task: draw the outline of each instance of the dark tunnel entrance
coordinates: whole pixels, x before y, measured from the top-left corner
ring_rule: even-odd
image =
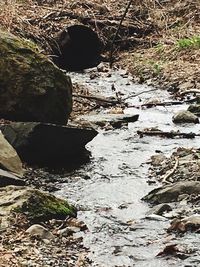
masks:
[[[75,71],[97,66],[100,62],[101,58],[101,52],[103,48],[103,45],[98,36],[96,32],[95,32],[90,28],[86,26],[82,25],[75,25],[67,28],[58,35],[57,42],[58,47],[55,52],[56,56],[57,56],[54,61],[60,68],[67,70]]]

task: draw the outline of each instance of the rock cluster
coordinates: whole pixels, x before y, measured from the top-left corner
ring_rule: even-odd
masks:
[[[189,231],[199,232],[200,228],[199,203],[200,187],[200,183],[199,181],[200,177],[199,150],[191,149],[179,148],[168,158],[162,155],[152,156],[152,165],[150,173],[150,177],[155,177],[164,184],[161,187],[153,189],[142,199],[156,205],[152,209],[152,213],[162,215],[163,218],[172,219],[171,224],[168,229],[168,231],[184,232]]]
[[[84,146],[98,134],[92,127],[74,126],[66,125],[72,108],[72,86],[70,77],[58,68],[46,57],[40,53],[38,47],[30,41],[18,38],[9,33],[0,31],[0,156],[0,227],[4,242],[0,254],[0,266],[8,266],[10,260],[8,251],[11,251],[13,267],[23,264],[23,266],[46,266],[42,258],[51,255],[50,250],[56,254],[50,265],[60,262],[60,266],[70,260],[65,251],[61,256],[57,255],[54,246],[66,248],[66,243],[70,247],[78,246],[81,241],[73,238],[73,231],[66,237],[54,232],[57,222],[61,222],[60,230],[69,226],[64,224],[72,217],[76,217],[76,208],[67,202],[41,190],[36,189],[27,183],[26,174],[27,169],[36,164],[48,167],[61,163],[66,167],[75,161],[79,162],[89,154]],[[30,261],[29,252],[34,246],[37,256],[33,265]],[[19,233],[22,246],[16,246],[16,241]],[[55,226],[51,227],[47,225],[54,219]],[[38,243],[38,247],[32,244],[31,238],[35,240],[34,244]],[[78,253],[76,252],[76,260],[78,260]],[[36,178],[32,175],[29,180]],[[13,250],[9,248],[12,243]],[[7,258],[3,257],[6,253]]]

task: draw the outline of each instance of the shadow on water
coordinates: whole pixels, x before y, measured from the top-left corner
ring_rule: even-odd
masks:
[[[85,245],[90,248],[90,257],[92,260],[91,266],[108,267],[112,267],[116,266],[121,267],[135,266],[139,267],[156,266],[194,266],[200,259],[199,255],[194,255],[183,261],[177,258],[160,258],[155,256],[171,241],[177,243],[185,242],[190,246],[199,246],[199,242],[196,236],[186,237],[174,240],[174,235],[166,233],[166,228],[169,227],[169,222],[166,218],[161,221],[151,220],[146,219],[145,216],[150,209],[149,205],[141,200],[142,197],[155,187],[155,185],[147,185],[148,167],[146,163],[155,152],[159,150],[166,154],[171,154],[173,150],[180,146],[189,147],[194,147],[199,145],[199,139],[190,140],[188,139],[164,139],[157,137],[149,137],[139,138],[136,131],[148,127],[158,127],[162,130],[177,130],[189,132],[197,132],[199,126],[195,125],[185,127],[174,125],[171,120],[173,114],[177,111],[187,106],[155,107],[151,109],[145,109],[127,108],[125,112],[129,114],[139,113],[139,120],[134,123],[129,123],[128,128],[124,128],[105,132],[101,131],[86,148],[91,151],[91,161],[72,173],[73,179],[63,186],[56,194],[61,197],[68,198],[78,206],[80,210],[78,217],[87,224],[89,231],[83,235]],[[72,75],[74,81],[83,83],[91,88],[91,92],[96,93],[100,93],[107,96],[113,96],[111,87],[114,82],[116,88],[126,96],[130,94],[143,92],[150,89],[141,85],[135,85],[131,83],[131,78],[122,71],[113,71],[111,75],[103,74],[98,78],[90,80],[90,70],[83,74],[76,74]],[[141,95],[137,97],[128,99],[127,103],[134,105],[140,104],[151,98],[165,100],[170,98],[167,92],[160,90],[156,90]]]

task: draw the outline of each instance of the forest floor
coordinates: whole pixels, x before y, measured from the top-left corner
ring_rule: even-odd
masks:
[[[136,0],[131,6],[123,22],[114,46],[114,52],[115,64],[128,69],[134,77],[135,82],[154,85],[174,91],[192,89],[200,89],[199,67],[200,59],[200,2],[196,0],[171,1],[149,0],[142,1]],[[128,2],[109,0],[80,1],[58,0],[29,0],[25,2],[18,0],[8,0],[0,2],[0,26],[5,29],[25,38],[31,39],[36,42],[47,55],[51,55],[51,45],[56,35],[67,26],[78,24],[84,24],[93,28],[99,35],[105,46],[105,54],[109,57],[108,52],[112,45],[112,41]]]

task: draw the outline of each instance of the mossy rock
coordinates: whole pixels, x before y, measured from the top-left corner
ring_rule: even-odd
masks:
[[[54,218],[57,219],[63,219],[67,217],[68,216],[76,216],[76,212],[74,207],[70,206],[67,201],[59,199],[52,195],[42,192],[38,190],[34,190],[34,194],[31,194],[27,201],[23,203],[23,204],[18,210],[23,213],[27,215],[28,218],[32,221],[38,221],[50,219]]]
[[[25,214],[29,221],[36,223],[47,220],[52,219],[64,219],[68,216],[75,217],[76,215],[76,210],[74,206],[69,205],[67,201],[58,198],[48,193],[42,192],[42,191],[23,186],[8,186],[0,189],[0,215],[10,216],[9,215],[12,211]]]
[[[0,31],[0,117],[11,120],[20,121],[32,121],[49,122],[59,124],[65,124],[72,109],[72,88],[71,79],[67,76],[58,68],[45,56],[40,53],[39,50],[35,44],[27,40],[18,38],[13,35],[12,34]]]

